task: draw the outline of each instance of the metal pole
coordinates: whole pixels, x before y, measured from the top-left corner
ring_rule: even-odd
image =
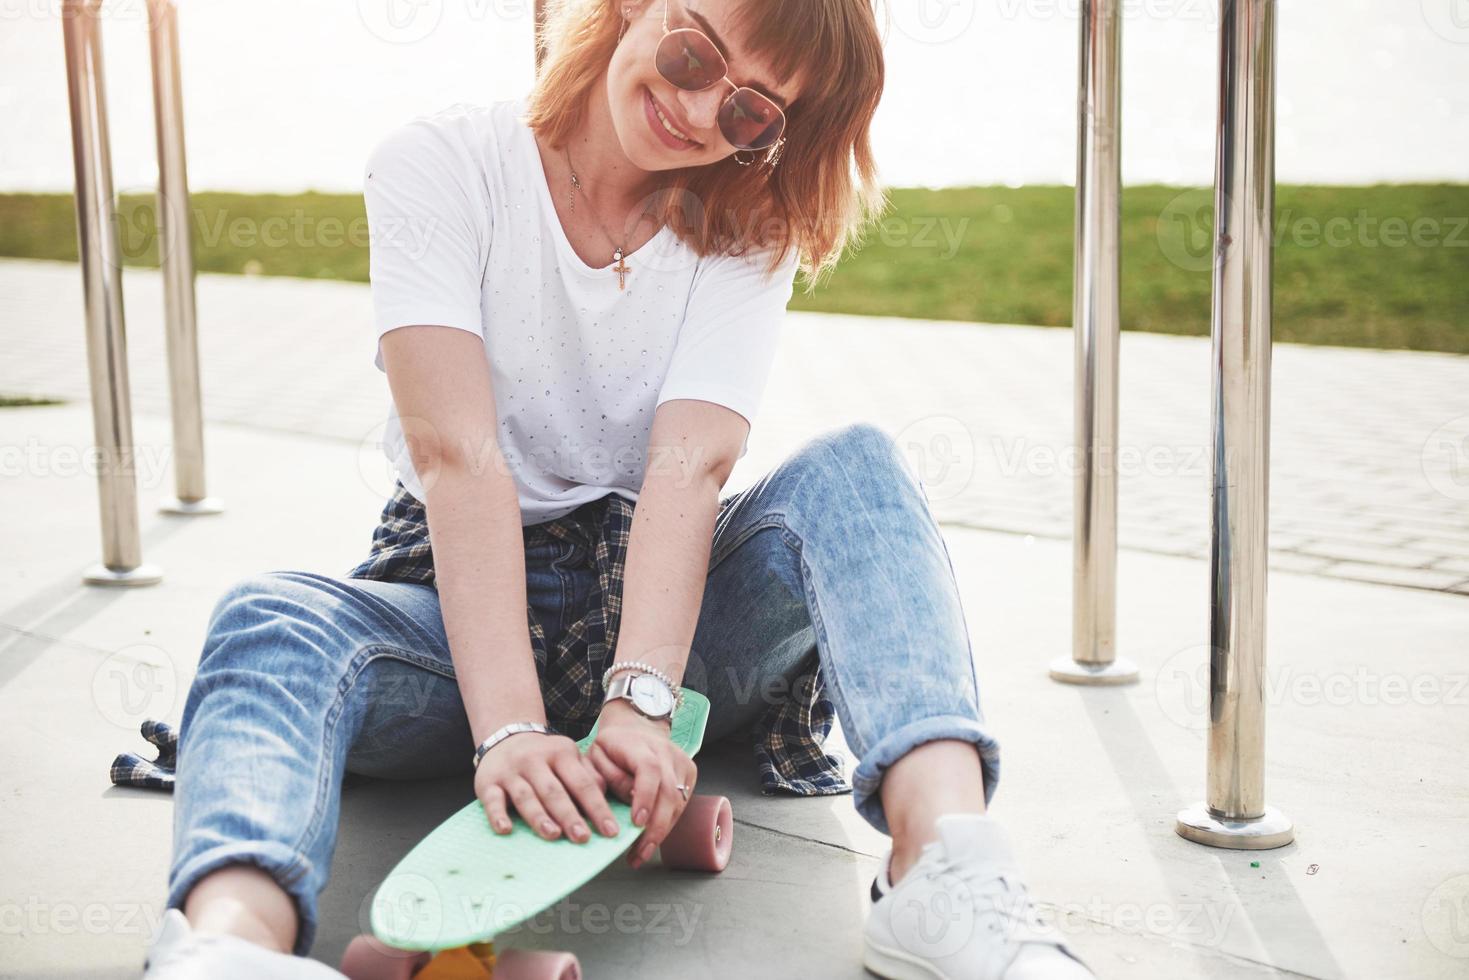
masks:
[[[1294,829],[1288,818],[1263,802],[1265,629],[1268,558],[1268,499],[1271,359],[1275,8],[1274,0],[1221,0],[1219,111],[1217,136],[1212,324],[1212,345],[1211,642],[1207,799],[1178,813],[1176,831],[1197,843],[1236,849],[1268,849],[1292,842]]]
[[[90,390],[98,458],[98,479],[103,558],[84,572],[83,581],[89,584],[141,586],[159,583],[162,571],[142,562],[121,283],[122,261],[116,230],[99,19],[101,0],[65,0],[62,12],[74,168],[79,260],[82,273]]]
[[[150,44],[158,176],[157,200],[160,262],[165,293],[166,334],[173,430],[173,446],[176,496],[161,501],[159,512],[183,515],[218,514],[224,509],[220,500],[205,495],[204,440],[194,284],[194,271],[183,121],[176,1],[172,0],[149,0]]]
[[[1118,357],[1120,322],[1120,21],[1118,0],[1087,0],[1082,4],[1078,82],[1078,137],[1075,232],[1073,329],[1075,340],[1074,417],[1078,456],[1074,485],[1073,617],[1072,655],[1053,660],[1049,674],[1056,681],[1090,685],[1114,685],[1137,681],[1139,671],[1133,662],[1115,657],[1118,387]]]

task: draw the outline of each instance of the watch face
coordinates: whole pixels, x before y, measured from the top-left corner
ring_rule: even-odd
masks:
[[[635,706],[644,714],[655,717],[662,717],[671,714],[673,702],[670,694],[664,686],[651,678],[637,677],[631,686],[630,693]]]

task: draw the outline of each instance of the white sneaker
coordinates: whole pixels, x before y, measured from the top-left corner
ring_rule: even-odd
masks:
[[[148,947],[143,980],[346,980],[344,975],[316,960],[271,950],[237,936],[212,933],[196,933],[180,909],[171,908],[166,911],[158,933]]]
[[[894,886],[888,879],[891,851],[872,886],[873,904],[865,926],[863,963],[873,974],[894,980],[1095,980],[1094,975],[1051,929],[1042,925],[1029,897],[1004,829],[987,815],[951,814],[937,819],[939,839],[926,845],[908,873]]]

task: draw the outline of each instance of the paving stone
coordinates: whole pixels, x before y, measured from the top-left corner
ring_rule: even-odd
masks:
[[[751,440],[750,460],[776,460],[817,432],[863,419],[917,444],[935,424],[961,438],[955,451],[973,467],[968,479],[933,501],[935,516],[945,522],[1047,537],[1071,536],[1073,476],[1065,462],[1072,447],[1073,336],[1068,329],[792,313]],[[1439,353],[1335,348],[1277,343],[1272,352],[1270,521],[1273,558],[1304,572],[1316,567],[1306,554],[1335,556],[1315,573],[1359,579],[1371,568],[1380,580],[1400,581],[1405,566],[1469,559],[1469,489],[1461,494],[1428,441],[1439,431],[1469,432],[1469,357]],[[364,284],[301,279],[200,274],[196,281],[205,418],[264,429],[297,432],[358,444],[381,424],[391,403],[385,376],[373,366],[371,297]],[[1207,554],[1210,498],[1209,338],[1122,332],[1118,468],[1119,539],[1145,531],[1164,539],[1189,536],[1182,553]],[[88,400],[79,267],[73,263],[0,259],[0,391]],[[168,413],[161,279],[157,270],[128,269],[123,281],[134,414]],[[1403,582],[1423,589],[1462,569],[1456,564]]]

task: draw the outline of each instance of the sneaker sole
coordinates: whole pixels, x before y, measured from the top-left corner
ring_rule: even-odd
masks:
[[[950,980],[947,976],[925,960],[900,951],[880,946],[864,936],[863,966],[869,971],[886,980]]]

